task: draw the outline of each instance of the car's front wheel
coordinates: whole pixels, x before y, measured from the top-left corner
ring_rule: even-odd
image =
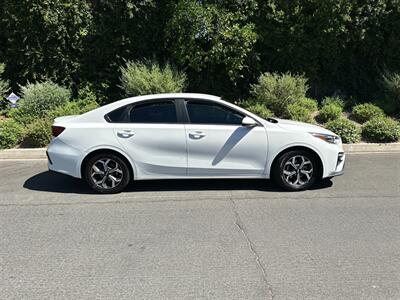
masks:
[[[273,168],[273,179],[282,187],[287,190],[295,191],[304,190],[312,186],[316,181],[318,174],[318,165],[315,157],[312,153],[305,151],[299,150],[297,151],[290,151],[285,153],[279,157]]]
[[[129,183],[131,177],[127,163],[122,158],[117,155],[109,153],[105,153],[103,154],[99,154],[92,157],[86,163],[84,171],[84,176],[87,182],[92,189],[100,193],[108,194],[121,192]]]

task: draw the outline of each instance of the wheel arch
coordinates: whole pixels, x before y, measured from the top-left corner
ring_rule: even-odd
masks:
[[[311,153],[315,158],[317,162],[318,168],[318,178],[322,178],[324,170],[324,166],[323,161],[319,153],[315,150],[310,147],[299,145],[295,145],[297,146],[289,146],[289,147],[282,150],[275,156],[270,166],[270,176],[271,176],[275,165],[278,161],[281,156],[286,153],[290,151],[305,151]]]
[[[132,180],[135,178],[135,174],[136,174],[133,162],[131,160],[124,152],[114,149],[110,148],[102,147],[101,148],[97,148],[87,152],[81,161],[79,168],[79,173],[82,179],[85,166],[88,160],[92,157],[99,154],[106,153],[110,153],[118,156],[122,159],[127,163]]]

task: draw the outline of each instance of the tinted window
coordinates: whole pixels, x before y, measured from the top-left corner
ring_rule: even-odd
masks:
[[[236,125],[240,125],[244,116],[236,111],[224,106],[212,103],[191,101],[187,101],[186,105],[189,116],[190,122],[196,124],[221,124]]]
[[[135,105],[130,111],[129,118],[130,122],[135,123],[177,123],[177,117],[175,105],[173,101],[161,101],[159,102],[155,102]]]
[[[120,123],[126,121],[127,106],[124,106],[113,111],[108,114],[107,113],[106,119],[111,122],[114,123]]]

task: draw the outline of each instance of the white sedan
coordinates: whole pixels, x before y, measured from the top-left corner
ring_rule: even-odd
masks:
[[[151,95],[129,98],[112,103],[78,116],[68,116],[56,118],[52,128],[53,138],[47,150],[49,169],[78,178],[84,178],[92,189],[101,193],[114,193],[122,191],[132,180],[202,178],[272,178],[283,188],[289,190],[303,190],[309,188],[318,180],[343,174],[345,158],[340,137],[323,128],[310,124],[272,118],[264,119],[246,110],[215,96],[200,94],[179,93]]]

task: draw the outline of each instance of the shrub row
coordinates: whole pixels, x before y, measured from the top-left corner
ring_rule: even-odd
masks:
[[[9,148],[14,147],[21,143],[25,147],[42,147],[47,145],[51,138],[51,132],[50,128],[54,119],[59,116],[80,114],[93,109],[98,106],[96,97],[90,86],[85,86],[79,90],[77,99],[71,100],[71,91],[50,81],[40,83],[29,84],[21,88],[21,94],[22,98],[17,109],[11,109],[6,113],[10,119],[0,122],[0,148]],[[164,93],[171,92],[181,92],[184,88],[186,84],[186,75],[175,70],[168,64],[162,67],[152,61],[138,62],[127,61],[126,66],[120,68],[121,74],[121,86],[126,96],[134,96],[146,94]],[[270,114],[266,108],[263,114],[262,106],[258,104],[251,108],[266,117]],[[7,82],[0,81],[0,93],[4,93],[8,88]],[[0,65],[0,76],[3,70],[3,65]]]
[[[307,79],[300,75],[269,73],[265,73],[260,76],[258,82],[250,88],[255,101],[247,108],[253,112],[261,116],[269,116],[273,114],[279,117],[283,117],[298,121],[313,123],[312,112],[317,111],[317,101],[306,98],[306,93],[308,89]],[[318,121],[325,124],[326,128],[341,136],[344,143],[354,143],[360,141],[361,137],[365,140],[373,142],[389,142],[398,141],[400,136],[399,127],[399,123],[392,119],[385,117],[384,111],[376,105],[369,103],[355,105],[352,110],[352,119],[364,125],[361,127],[356,123],[342,117],[345,103],[340,97],[327,97],[322,100],[318,116]],[[388,89],[391,87],[392,94],[400,95],[396,87],[400,81],[400,76],[393,75],[385,79]]]
[[[352,114],[354,119],[361,124],[366,122],[376,117],[384,117],[384,111],[380,108],[370,103],[366,103],[364,104],[359,104],[354,106],[352,110]]]
[[[317,101],[312,99],[306,98],[301,98],[295,102],[288,105],[287,107],[287,111],[285,117],[290,119],[293,120],[302,122],[313,123],[312,113],[316,111],[317,111],[318,107]]]
[[[384,143],[391,142],[397,142],[400,138],[400,126],[399,122],[387,117],[378,116],[378,117],[373,118],[365,123],[362,128],[362,135],[365,140],[372,142]]]
[[[24,134],[25,131],[23,126],[14,120],[12,119],[7,119],[9,120],[0,121],[0,149],[12,148],[13,147],[17,145],[22,141]]]
[[[400,137],[400,123],[388,117],[377,116],[373,118],[365,123],[364,123],[362,127],[357,126],[355,123],[347,119],[342,118],[335,120],[326,123],[325,127],[335,133],[341,137],[344,143],[354,143],[360,141],[361,137],[365,140],[369,142],[384,143],[395,142],[399,141]]]
[[[254,101],[249,100],[251,101],[244,101],[237,103],[241,106],[247,110],[261,117],[262,118],[266,118],[274,116],[274,115],[263,103],[259,103]]]
[[[168,63],[163,67],[161,67],[156,63],[152,61],[137,62],[129,61],[124,66],[120,68],[121,74],[121,86],[126,96],[134,96],[151,94],[162,93],[175,93],[182,92],[186,85],[186,75],[173,69]]]
[[[22,88],[22,99],[19,104],[19,108],[10,110],[8,115],[11,119],[0,123],[1,148],[13,147],[22,142],[25,147],[38,147],[45,146],[50,140],[50,127],[55,117],[66,115],[80,114],[97,107],[96,97],[89,86],[85,86],[78,91],[77,99],[71,100],[71,92],[67,89],[48,81],[43,83],[29,84]],[[254,99],[240,102],[240,105],[263,118],[274,116],[287,118],[298,121],[314,123],[313,115],[318,109],[318,104],[316,100],[306,98],[307,87],[307,79],[301,75],[266,73],[260,76],[258,83],[251,87]],[[380,142],[395,141],[399,138],[399,127],[397,122],[385,117],[383,110],[370,103],[360,104],[353,107],[352,116],[357,122],[364,123],[362,129],[355,123],[341,117],[346,103],[338,97],[325,97],[321,103],[318,119],[325,127],[341,136],[344,143],[353,143],[359,141],[362,137],[367,140]],[[140,63],[136,62],[127,62],[126,66],[121,69],[121,85],[127,96],[133,96],[145,94],[182,91],[187,83],[185,75],[174,70],[168,64],[163,68],[156,64],[151,62]]]
[[[340,118],[342,114],[342,107],[336,103],[332,102],[330,103],[328,103],[322,106],[321,110],[319,112],[319,120],[323,123],[329,122],[330,121],[335,120]]]
[[[308,89],[307,80],[303,75],[293,75],[289,73],[280,74],[274,73],[264,73],[259,78],[257,83],[251,86],[251,94],[257,101],[265,104],[267,108],[271,110],[277,117],[283,117],[288,114],[287,106],[294,103],[297,101],[306,97],[306,93]]]
[[[345,143],[355,143],[361,140],[361,129],[353,122],[347,119],[343,118],[338,118],[340,119],[333,120],[326,123],[325,127],[329,130],[340,136],[344,144]]]
[[[22,88],[22,99],[19,103],[19,107],[8,112],[9,119],[0,122],[0,147],[1,149],[14,147],[22,143],[24,147],[41,147],[45,146],[50,142],[51,136],[51,125],[56,117],[68,115],[75,115],[84,113],[97,107],[96,97],[87,86],[79,90],[77,99],[70,101],[70,91],[51,82],[30,84]]]

